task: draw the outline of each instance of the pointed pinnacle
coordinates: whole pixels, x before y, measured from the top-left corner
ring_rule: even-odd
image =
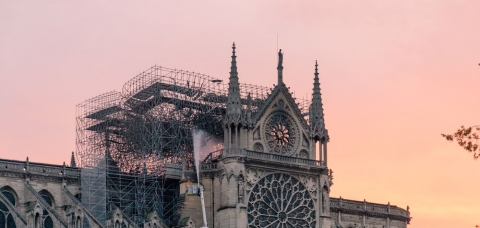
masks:
[[[236,47],[235,46],[235,42],[233,42],[232,49],[233,56],[235,56],[235,51]]]

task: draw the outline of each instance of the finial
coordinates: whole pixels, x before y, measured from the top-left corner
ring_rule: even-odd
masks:
[[[283,83],[283,56],[282,49],[280,49],[278,53],[278,64],[277,68],[278,72],[278,85],[282,85]]]
[[[76,167],[76,163],[75,158],[73,150],[72,152],[70,164],[70,167]]]
[[[227,111],[226,109],[226,112],[227,116],[236,116],[238,117],[241,113],[242,106],[241,103],[241,99],[239,81],[238,75],[236,58],[235,51],[236,47],[234,42],[232,45],[232,52],[231,61],[230,74],[228,86]]]
[[[283,67],[283,56],[282,49],[280,49],[278,54],[279,56],[279,60],[278,65],[279,69],[281,67]]]
[[[236,42],[233,42],[232,47],[232,54],[231,59],[232,57],[231,66],[230,77],[237,77],[238,71],[237,73],[236,59],[236,55],[235,48],[236,50],[235,43]]]

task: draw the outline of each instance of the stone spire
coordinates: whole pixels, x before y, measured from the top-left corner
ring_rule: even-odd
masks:
[[[71,155],[70,167],[76,167],[76,163],[74,153],[73,151]]]
[[[316,60],[314,78],[313,88],[312,101],[310,109],[310,117],[309,119],[312,129],[314,137],[322,138],[326,132],[325,129],[324,117],[322,100],[321,98],[319,77],[318,68],[318,64]],[[327,138],[328,136],[325,135]]]
[[[226,114],[229,116],[240,117],[241,111],[241,101],[239,83],[237,68],[236,63],[235,47],[235,43],[233,43],[232,50],[232,58],[230,75],[229,80],[228,97]]]
[[[279,55],[278,58],[278,64],[277,68],[278,72],[278,85],[282,85],[283,83],[283,53],[280,51],[282,51],[280,48],[278,55]]]

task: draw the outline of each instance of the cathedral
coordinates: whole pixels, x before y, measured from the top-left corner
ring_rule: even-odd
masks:
[[[69,164],[58,165],[5,159],[0,159],[0,228],[26,227],[37,228],[65,227],[158,228],[191,227],[200,228],[277,228],[406,228],[411,219],[409,210],[392,205],[330,197],[330,190],[333,184],[333,170],[328,165],[328,143],[330,139],[325,124],[317,63],[314,68],[313,92],[311,101],[294,98],[283,80],[283,52],[278,51],[277,84],[270,88],[240,83],[237,67],[236,43],[232,47],[230,74],[228,82],[197,73],[155,66],[143,72],[125,84],[120,92],[113,91],[97,96],[77,105],[76,152],[72,152]]]

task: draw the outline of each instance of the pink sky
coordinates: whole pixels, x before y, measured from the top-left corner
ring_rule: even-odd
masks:
[[[317,1],[134,1],[19,1],[7,0],[0,2],[0,133],[0,158],[23,160],[29,155],[31,161],[60,164],[70,159],[70,153],[75,150],[75,105],[87,99],[111,90],[120,90],[125,82],[155,64],[162,66],[204,73],[224,80],[228,79],[232,41],[237,43],[238,66],[240,82],[270,86],[276,82],[277,38],[284,53],[284,82],[300,97],[311,96],[315,60],[318,60],[326,123],[331,139],[329,146],[329,165],[335,172],[331,196],[381,203],[390,203],[405,208],[409,205],[413,219],[409,228],[440,227],[473,227],[480,224],[480,161],[474,161],[471,155],[453,143],[445,141],[439,134],[453,132],[461,125],[480,125],[479,85],[480,78],[480,1],[427,0],[377,1],[339,0]]]

